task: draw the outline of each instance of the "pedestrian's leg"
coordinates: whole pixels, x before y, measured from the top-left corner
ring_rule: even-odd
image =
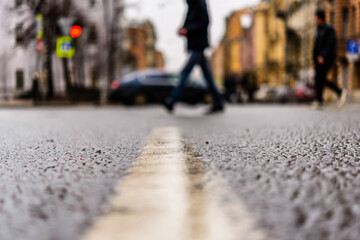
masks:
[[[337,104],[339,108],[342,108],[346,102],[347,98],[347,93],[346,89],[340,89],[337,84],[334,83],[329,81],[326,77],[325,80],[324,85],[328,86],[331,89],[337,94],[338,98],[338,102]],[[326,69],[326,73],[331,69],[331,65],[328,65]],[[326,75],[327,77],[327,74]]]
[[[176,103],[180,98],[183,91],[186,85],[186,82],[191,72],[194,67],[199,61],[199,56],[196,52],[192,52],[188,61],[181,73],[178,86],[174,89],[171,95],[171,99],[172,103]]]
[[[340,88],[334,83],[327,80],[325,81],[325,85],[334,91],[338,96],[339,97],[340,97],[342,92]]]
[[[315,85],[316,92],[316,96],[317,100],[321,105],[323,102],[323,95],[324,83],[326,80],[326,71],[325,71],[323,66],[319,65],[317,66],[316,67]]]
[[[210,91],[213,97],[214,105],[222,105],[223,100],[221,95],[216,86],[215,83],[212,72],[204,55],[202,51],[201,53],[201,57],[200,64],[203,74],[204,77],[206,81]]]
[[[327,78],[328,73],[330,70],[332,65],[326,65],[328,66],[324,66],[324,73],[325,71],[324,76],[325,76],[324,79],[324,86],[326,86],[333,90],[338,96],[339,97],[341,96],[341,92],[342,92],[340,88],[334,83],[329,81]]]

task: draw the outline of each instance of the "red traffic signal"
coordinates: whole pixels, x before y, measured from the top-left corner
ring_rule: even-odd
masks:
[[[70,31],[70,33],[71,37],[76,38],[77,38],[81,35],[82,31],[81,27],[79,26],[73,26]]]

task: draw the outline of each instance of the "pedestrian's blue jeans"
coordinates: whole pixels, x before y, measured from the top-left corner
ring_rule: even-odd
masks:
[[[190,55],[190,57],[187,63],[182,71],[180,75],[180,81],[178,85],[173,91],[171,95],[171,99],[173,103],[176,103],[180,98],[183,91],[186,86],[186,82],[193,69],[196,65],[200,66],[204,77],[207,83],[209,89],[213,97],[214,106],[215,105],[221,105],[222,103],[222,97],[217,88],[215,85],[213,76],[205,56],[204,55],[203,51],[192,51]]]

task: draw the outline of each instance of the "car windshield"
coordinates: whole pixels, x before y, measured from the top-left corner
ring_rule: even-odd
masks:
[[[160,76],[163,75],[163,72],[156,70],[142,70],[144,71],[139,71],[131,72],[127,74],[124,75],[121,79],[122,82],[124,83],[135,80],[136,79],[143,78],[150,75],[156,75]]]
[[[166,77],[170,83],[178,83],[179,79],[179,76],[175,75],[167,75]]]
[[[122,82],[125,83],[133,81],[137,79],[143,84],[150,85],[176,85],[179,81],[179,75],[171,73],[166,74],[160,71],[154,71],[147,70],[143,71],[138,71],[129,73],[123,76],[121,79]],[[190,78],[187,82],[187,85],[203,85],[203,82],[199,79]]]
[[[123,76],[121,79],[122,82],[125,83],[133,80],[136,79],[139,73],[135,72],[131,72],[133,73],[129,73]]]
[[[174,75],[156,74],[152,75],[146,75],[138,77],[139,80],[142,84],[147,85],[160,85],[158,86],[167,85],[176,85],[178,81],[178,76]]]
[[[180,76],[175,74],[168,74],[170,75],[166,75],[166,77],[169,82],[169,83],[173,84],[177,84],[179,82]],[[187,82],[187,85],[195,85],[200,86],[204,85],[203,81],[201,79],[189,78]]]

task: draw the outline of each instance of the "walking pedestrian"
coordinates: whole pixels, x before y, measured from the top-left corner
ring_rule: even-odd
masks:
[[[207,113],[210,114],[224,111],[224,107],[222,97],[217,88],[214,82],[214,79],[206,58],[203,51],[209,46],[208,34],[209,18],[206,1],[204,0],[186,0],[188,5],[188,10],[185,22],[184,21],[183,27],[178,30],[179,35],[187,38],[187,49],[189,53],[189,59],[182,71],[180,75],[180,80],[178,86],[173,91],[170,97],[165,102],[165,106],[170,113],[172,113],[174,109],[174,105],[178,102],[185,87],[188,78],[193,69],[196,65],[200,66],[203,74],[213,98],[213,102],[212,106]]]
[[[37,106],[41,100],[40,86],[39,79],[39,74],[37,73],[35,73],[33,77],[32,88],[32,94],[33,102],[34,106]]]
[[[234,99],[235,94],[236,96],[237,88],[238,76],[235,74],[228,74],[224,79],[225,96],[225,100],[229,103],[232,103]]]
[[[323,106],[323,95],[324,87],[327,86],[333,90],[337,94],[339,98],[338,107],[341,107],[346,103],[347,93],[346,89],[341,90],[337,85],[331,82],[327,79],[327,75],[330,69],[334,66],[337,55],[337,43],[335,31],[332,27],[326,24],[325,17],[325,12],[321,10],[316,12],[316,16],[317,32],[316,36],[314,49],[313,54],[313,59],[315,67],[315,86],[317,98],[312,106],[314,109],[318,109]]]

